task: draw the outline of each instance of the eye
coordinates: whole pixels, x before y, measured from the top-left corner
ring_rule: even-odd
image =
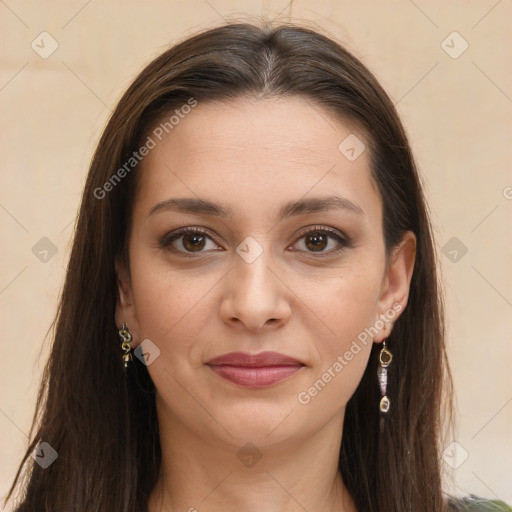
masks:
[[[218,250],[213,247],[208,248],[209,241],[218,246],[214,238],[201,228],[195,227],[188,227],[166,234],[159,242],[159,246],[182,254],[186,257],[193,257],[193,253],[200,253],[209,250]],[[298,249],[311,253],[316,253],[322,256],[340,252],[345,248],[351,246],[349,239],[336,230],[330,228],[319,226],[314,227],[300,233],[298,241],[294,245],[303,241],[305,249]],[[329,245],[330,239],[335,241],[338,247],[327,251],[325,250]]]
[[[208,250],[207,243],[209,241],[215,242],[213,238],[204,230],[196,227],[187,227],[165,235],[159,242],[160,248],[167,248],[182,253],[186,256],[189,256],[194,253],[204,252],[205,246]]]
[[[301,232],[299,240],[296,243],[302,242],[306,252],[317,253],[322,256],[340,252],[347,247],[350,247],[350,243],[349,239],[336,230],[320,226],[314,226],[313,228],[306,231]],[[335,249],[325,250],[329,245],[329,239],[336,241],[335,245],[334,243]],[[339,246],[336,248],[336,244]]]

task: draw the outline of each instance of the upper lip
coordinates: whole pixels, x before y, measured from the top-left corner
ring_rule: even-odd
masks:
[[[224,354],[210,360],[205,364],[214,365],[225,365],[243,367],[262,367],[290,365],[304,365],[301,361],[286,355],[276,352],[267,351],[256,354],[254,354],[239,352],[233,352]]]

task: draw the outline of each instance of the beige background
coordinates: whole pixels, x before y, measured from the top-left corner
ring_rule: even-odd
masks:
[[[458,493],[471,492],[490,498],[498,497],[512,503],[512,384],[510,364],[512,357],[512,172],[511,116],[512,112],[511,34],[512,4],[509,0],[430,2],[424,0],[368,1],[253,1],[218,0],[164,1],[40,1],[0,0],[0,39],[3,60],[0,69],[0,109],[1,113],[0,190],[1,258],[0,271],[1,344],[0,377],[0,494],[3,499],[25,445],[46,349],[41,345],[54,315],[68,257],[73,224],[92,151],[113,106],[140,68],[173,42],[202,28],[219,24],[225,18],[250,15],[309,20],[345,44],[372,69],[399,107],[422,171],[431,208],[446,291],[450,354],[458,401],[459,420],[456,441],[461,445],[457,452],[446,451],[447,468],[454,480],[448,488]],[[57,253],[45,262],[33,247],[45,236],[56,246]],[[48,36],[37,36],[46,30],[59,45],[49,58],[43,58],[31,48],[31,42],[50,48]],[[467,254],[447,243],[455,236],[467,249]],[[465,40],[470,46],[457,58],[451,57],[463,49]]]

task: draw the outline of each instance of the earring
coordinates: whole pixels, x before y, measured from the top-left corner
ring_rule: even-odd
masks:
[[[124,352],[122,358],[124,362],[124,367],[127,368],[129,361],[133,360],[132,356],[131,351],[130,341],[132,340],[132,336],[129,331],[124,321],[121,328],[118,332],[121,339],[122,340],[121,347]]]
[[[380,365],[377,370],[378,380],[382,396],[380,401],[379,408],[382,413],[387,413],[390,407],[390,401],[386,394],[387,382],[387,368],[392,360],[392,355],[390,351],[386,348],[386,343],[383,339],[383,345],[379,355],[379,361]]]

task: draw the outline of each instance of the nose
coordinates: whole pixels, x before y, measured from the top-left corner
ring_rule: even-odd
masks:
[[[226,277],[225,287],[220,309],[220,314],[223,321],[232,327],[258,333],[263,329],[276,329],[286,324],[290,317],[291,312],[289,296],[292,293],[282,279],[280,271],[267,255],[271,251],[265,249],[255,261],[249,262],[235,254],[233,267]]]

